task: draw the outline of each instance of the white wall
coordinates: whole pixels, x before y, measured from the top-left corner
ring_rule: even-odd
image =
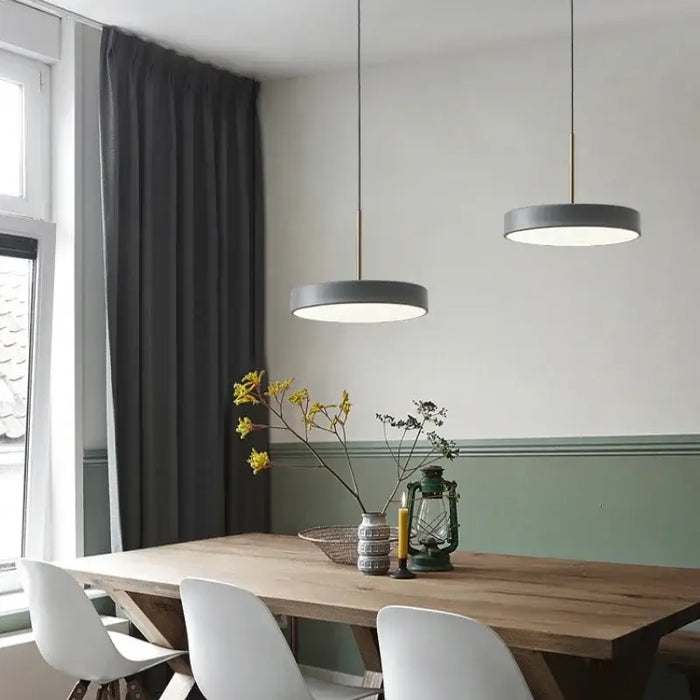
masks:
[[[430,292],[431,315],[421,320],[382,326],[337,326],[298,320],[289,315],[288,296],[292,285],[354,276],[355,144],[354,77],[351,71],[267,83],[263,85],[262,112],[266,180],[268,352],[271,375],[294,375],[328,401],[346,387],[353,397],[352,439],[381,439],[373,416],[376,411],[406,412],[413,397],[431,399],[451,409],[446,431],[459,438],[693,433],[700,432],[699,236],[700,126],[700,24],[684,23],[581,36],[577,48],[578,200],[625,204],[641,209],[644,235],[640,242],[610,248],[552,249],[519,245],[502,239],[504,211],[518,206],[567,200],[568,97],[566,40],[552,39],[476,53],[367,68],[364,73],[364,198],[367,277],[404,279],[425,284]]]
[[[0,0],[0,48],[19,53],[47,63],[53,63],[60,59],[60,19],[56,16],[13,0]]]
[[[52,67],[52,218],[56,223],[56,257],[52,357],[52,453],[54,538],[59,546],[71,546],[62,556],[73,556],[82,552],[83,523],[82,502],[83,476],[82,468],[84,449],[105,447],[105,342],[98,119],[99,32],[67,17],[61,20],[62,59]]]

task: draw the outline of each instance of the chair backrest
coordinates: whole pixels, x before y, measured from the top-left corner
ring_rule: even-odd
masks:
[[[313,700],[287,643],[275,619],[263,602],[250,592],[230,584],[188,577],[180,583],[180,591],[186,625],[191,666],[196,683],[207,700],[228,700],[233,697],[256,700]]]
[[[67,571],[48,563],[21,559],[16,562],[29,603],[31,621],[37,647],[47,663],[56,669],[74,678],[90,678],[111,667],[119,656],[97,612],[79,584]]]
[[[379,645],[382,661],[385,700],[415,700],[426,698],[457,698],[485,700],[532,700],[532,696],[517,664],[505,643],[493,630],[473,619],[444,612],[401,606],[388,606],[379,611],[377,621]],[[411,673],[411,664],[420,664],[421,672]]]

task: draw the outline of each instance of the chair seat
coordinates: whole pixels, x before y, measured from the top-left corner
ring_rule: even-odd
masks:
[[[123,633],[110,631],[108,633],[118,655],[112,658],[110,663],[103,665],[99,671],[87,670],[77,675],[88,681],[104,684],[138,674],[154,666],[183,654],[185,652],[161,647]]]
[[[359,700],[374,695],[381,691],[375,689],[349,686],[338,684],[323,680],[313,676],[308,675],[302,672],[303,677],[314,700]]]
[[[160,663],[167,661],[183,654],[184,652],[167,648],[161,647],[123,633],[110,631],[108,633],[118,652],[127,660],[140,667],[137,673]]]

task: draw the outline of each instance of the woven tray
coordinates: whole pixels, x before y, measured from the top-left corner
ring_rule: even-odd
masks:
[[[319,526],[307,529],[298,533],[299,537],[314,544],[333,562],[346,565],[357,565],[357,547],[358,543],[357,526]],[[398,542],[398,528],[392,526],[390,538],[392,544]]]

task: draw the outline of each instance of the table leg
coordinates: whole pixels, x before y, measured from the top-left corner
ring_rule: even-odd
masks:
[[[700,675],[688,674],[687,679],[688,688],[691,700],[700,700]]]
[[[160,698],[160,700],[180,700],[187,698],[194,685],[194,678],[190,675],[176,672],[173,676]]]
[[[513,650],[514,655],[533,693],[535,700],[587,700],[592,697],[598,700],[641,700],[648,681],[656,652],[656,644],[633,656],[621,657],[608,661],[583,659],[566,655],[524,650]]]
[[[365,668],[365,672],[363,682],[363,687],[378,688],[382,687],[383,678],[381,668],[381,660],[380,656],[376,629],[372,628],[357,626],[352,625],[353,634]],[[371,696],[369,700],[376,700],[381,696]]]
[[[122,610],[127,617],[148,641],[163,647],[184,650],[188,648],[182,605],[180,600],[158,596],[118,590],[108,590],[109,595]],[[177,657],[167,662],[175,673],[161,697],[165,700],[185,700],[194,684],[191,668],[186,657]]]
[[[293,655],[296,660],[298,660],[298,619],[293,616],[289,616],[288,621],[290,633],[290,647]]]

